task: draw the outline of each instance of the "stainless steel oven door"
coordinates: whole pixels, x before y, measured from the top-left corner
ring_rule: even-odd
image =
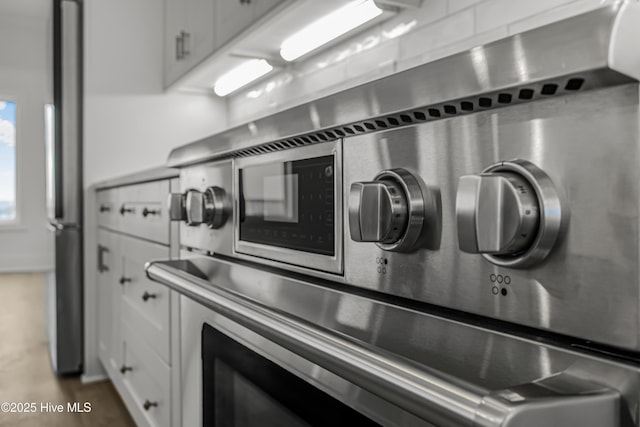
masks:
[[[343,273],[342,176],[342,157],[341,140],[238,159],[234,160],[234,205],[235,252],[271,261],[276,261],[322,271],[339,274]]]
[[[378,424],[392,426],[509,426],[539,425],[622,426],[638,425],[638,367],[490,330],[337,290],[298,279],[212,258],[200,257],[192,260],[152,262],[146,266],[149,277],[181,293],[181,356],[184,425],[201,425],[203,400],[202,333],[205,324],[345,404]]]

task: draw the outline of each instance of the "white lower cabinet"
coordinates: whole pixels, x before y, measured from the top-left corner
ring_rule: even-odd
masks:
[[[128,237],[122,235],[121,240],[123,273],[127,281],[122,287],[122,301],[121,314],[124,322],[135,326],[136,331],[142,336],[147,343],[165,363],[170,363],[169,337],[170,333],[170,289],[157,283],[150,281],[146,276],[144,267],[146,262],[150,260],[167,259],[169,255],[167,247]]]
[[[150,238],[150,228],[141,226],[118,230],[112,229],[112,221],[102,220],[104,213],[98,217],[98,266],[96,275],[98,303],[96,309],[99,359],[138,426],[179,426],[175,421],[180,418],[179,371],[179,348],[172,349],[172,344],[179,345],[178,336],[172,336],[172,331],[179,331],[179,312],[178,295],[169,289],[149,280],[145,272],[145,263],[152,260],[169,259],[171,254],[167,232],[170,228],[166,215],[157,216],[156,221],[165,222],[153,226],[163,231],[154,235],[160,238]],[[131,192],[127,206],[149,205],[149,200],[166,199],[157,189],[164,188],[168,194],[170,186],[168,180],[137,186],[140,190],[151,189],[148,195],[143,191],[138,194],[131,193],[133,187],[114,189],[121,193]],[[177,227],[173,227],[171,232],[177,232]],[[99,200],[104,205],[106,200]]]
[[[171,384],[170,367],[152,350],[141,340],[134,328],[124,323],[124,357],[123,364],[125,372],[122,376],[122,382],[130,398],[130,410],[132,405],[136,408],[131,411],[139,412],[149,426],[171,426]]]

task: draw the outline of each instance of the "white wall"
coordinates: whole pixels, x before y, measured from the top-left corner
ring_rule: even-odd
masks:
[[[171,148],[211,135],[227,125],[224,100],[199,94],[170,94],[163,91],[163,1],[159,0],[85,0],[85,101],[84,168],[85,188],[99,181],[164,164]]]
[[[410,9],[323,52],[291,66],[270,78],[230,97],[228,107],[230,125],[237,125],[332,93],[459,52],[517,33],[591,10],[614,1],[610,0],[423,0],[420,9]]]
[[[53,237],[46,227],[44,155],[44,104],[52,100],[50,80],[49,46],[50,38],[47,33],[50,29],[48,20],[49,0],[31,1],[32,9],[28,10],[8,4],[0,4],[0,96],[9,96],[17,102],[17,141],[17,190],[19,223],[15,226],[0,226],[0,272],[48,270],[53,268]]]

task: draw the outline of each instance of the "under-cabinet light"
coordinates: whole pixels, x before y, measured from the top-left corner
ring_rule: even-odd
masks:
[[[214,85],[214,91],[217,96],[225,96],[231,93],[270,72],[274,68],[265,59],[251,59],[232,69],[217,79]]]
[[[292,61],[363,24],[380,15],[383,11],[377,7],[373,0],[358,0],[353,1],[342,7],[322,17],[285,39],[280,46],[280,55],[287,61]]]

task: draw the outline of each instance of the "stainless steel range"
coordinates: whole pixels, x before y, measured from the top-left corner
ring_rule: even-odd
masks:
[[[320,416],[293,398],[309,388],[327,395],[327,412],[348,411],[381,425],[467,425],[490,426],[559,425],[602,426],[637,425],[640,351],[640,195],[639,56],[634,54],[639,35],[640,4],[623,2],[465,52],[288,110],[174,150],[168,165],[181,168],[181,192],[170,197],[172,218],[179,221],[183,261],[149,263],[148,276],[182,293],[183,399],[185,424],[226,425],[223,417],[251,426],[250,407],[213,403],[249,400],[258,386],[274,403],[255,420],[276,420],[274,425],[307,425]],[[246,366],[260,365],[260,359],[303,382],[287,394],[266,390]],[[236,345],[258,358],[244,367],[226,365],[244,356],[206,350]],[[336,422],[326,418],[314,425]]]

